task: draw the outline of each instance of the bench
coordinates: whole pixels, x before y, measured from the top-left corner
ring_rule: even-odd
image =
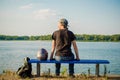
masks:
[[[91,60],[83,59],[70,61],[63,61],[49,60],[44,60],[46,61],[36,59],[32,59],[28,61],[30,62],[28,63],[37,63],[37,76],[40,76],[40,63],[60,63],[67,64],[71,63],[78,64],[96,64],[96,68],[95,72],[96,72],[95,74],[98,78],[99,74],[99,68],[100,64],[107,64],[111,63],[107,60]]]

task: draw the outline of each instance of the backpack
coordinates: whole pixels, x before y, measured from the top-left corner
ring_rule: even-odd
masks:
[[[32,66],[30,62],[29,64],[28,62],[30,59],[31,58],[28,57],[24,58],[24,65],[19,68],[16,73],[18,73],[16,74],[23,78],[31,77],[32,73],[31,75],[32,70]]]

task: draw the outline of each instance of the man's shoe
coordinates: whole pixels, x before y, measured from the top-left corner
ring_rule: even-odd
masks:
[[[57,77],[61,76],[59,75],[61,74],[56,74]]]
[[[70,76],[68,77],[75,78],[75,75],[71,74],[68,75]]]

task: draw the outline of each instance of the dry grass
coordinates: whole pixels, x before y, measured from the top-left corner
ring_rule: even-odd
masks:
[[[116,76],[111,75],[108,77],[98,77],[92,76],[88,77],[87,75],[83,74],[81,74],[75,75],[75,78],[68,77],[67,75],[63,75],[59,77],[54,76],[56,75],[50,74],[44,74],[46,73],[43,74],[39,77],[38,77],[34,75],[33,76],[32,78],[27,78],[23,79],[16,75],[16,73],[12,71],[8,70],[2,72],[4,73],[0,75],[0,80],[120,80],[120,75]]]

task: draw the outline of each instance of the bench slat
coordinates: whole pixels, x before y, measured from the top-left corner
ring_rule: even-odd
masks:
[[[83,59],[79,60],[67,61],[63,61],[49,60],[44,60],[46,61],[36,59],[32,59],[28,62],[31,63],[69,63],[82,64],[107,64],[111,63],[107,60],[91,60]]]

